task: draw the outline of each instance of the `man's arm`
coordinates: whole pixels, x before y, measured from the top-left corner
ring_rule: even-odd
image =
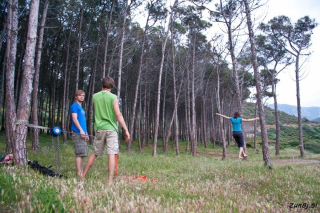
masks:
[[[220,114],[216,113],[217,115],[227,119],[230,120],[230,117]]]
[[[114,112],[118,121],[124,130],[125,131],[126,139],[125,141],[128,142],[130,138],[130,135],[126,125],[123,117],[120,111],[118,103],[118,98],[116,98],[113,104],[113,106]]]
[[[77,113],[72,113],[71,116],[72,114],[72,119],[75,125],[80,131],[80,133],[81,137],[86,139],[86,140],[90,139],[88,137],[81,127],[79,122],[77,118]]]

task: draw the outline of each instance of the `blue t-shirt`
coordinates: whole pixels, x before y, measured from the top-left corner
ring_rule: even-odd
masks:
[[[230,117],[230,121],[232,122],[233,131],[240,131],[242,132],[241,126],[242,120],[242,118],[239,118],[235,119],[234,117]]]
[[[76,113],[77,115],[77,119],[79,123],[85,134],[87,134],[86,121],[85,116],[85,112],[83,108],[77,103],[75,101],[70,107],[71,124],[71,128],[74,132],[79,133],[80,133],[80,131],[75,125],[72,118],[72,113]]]

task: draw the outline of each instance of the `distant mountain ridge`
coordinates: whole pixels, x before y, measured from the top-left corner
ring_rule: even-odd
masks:
[[[320,107],[301,107],[301,114],[302,118],[305,117],[309,120],[315,120],[319,121],[320,115]],[[298,116],[297,113],[297,107],[295,106],[284,104],[278,104],[278,110],[282,111],[290,115]],[[273,109],[274,109],[274,105],[272,104],[267,105],[267,106]]]

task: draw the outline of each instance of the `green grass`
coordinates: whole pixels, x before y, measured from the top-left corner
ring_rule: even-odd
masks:
[[[299,151],[292,148],[286,148],[280,151],[280,156],[274,156],[274,148],[270,146],[271,160],[274,168],[271,172],[264,165],[261,152],[256,152],[248,147],[249,160],[241,161],[234,157],[227,157],[226,161],[221,160],[222,147],[213,148],[209,143],[209,148],[205,149],[202,144],[198,144],[198,155],[192,156],[185,151],[185,142],[180,142],[180,156],[175,156],[175,151],[169,143],[167,154],[162,154],[161,141],[158,142],[157,156],[152,158],[152,146],[145,147],[141,153],[134,152],[137,148],[137,142],[134,143],[130,154],[126,153],[125,142],[121,144],[118,175],[113,186],[108,187],[107,164],[107,155],[99,157],[89,172],[85,181],[77,180],[76,173],[73,144],[69,140],[66,145],[61,145],[61,174],[68,177],[60,179],[44,176],[27,167],[0,166],[0,212],[126,212],[288,212],[292,210],[287,206],[291,203],[302,204],[317,204],[316,208],[310,210],[320,211],[320,163],[305,164],[291,163],[289,159],[304,160],[320,160],[320,155],[307,152],[304,159],[299,158]],[[28,160],[37,160],[40,165],[50,166],[55,163],[51,136],[41,135],[39,153],[30,152],[31,143],[29,138],[27,143],[28,155]],[[231,156],[236,156],[238,148],[231,146],[226,149]],[[148,182],[127,179],[136,176],[147,176]],[[5,150],[4,134],[0,135],[0,150]],[[90,145],[89,154],[93,153]]]

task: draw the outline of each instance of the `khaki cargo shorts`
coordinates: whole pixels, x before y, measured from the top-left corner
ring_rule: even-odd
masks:
[[[104,154],[104,151],[106,145],[107,147],[107,154],[117,154],[119,153],[119,149],[118,134],[116,131],[112,130],[97,130],[95,133],[95,138],[93,143],[94,153],[95,154],[99,156]]]
[[[80,134],[73,132],[72,133],[72,139],[75,151],[75,156],[78,157],[87,157],[88,155],[88,148],[85,139],[81,138]]]

